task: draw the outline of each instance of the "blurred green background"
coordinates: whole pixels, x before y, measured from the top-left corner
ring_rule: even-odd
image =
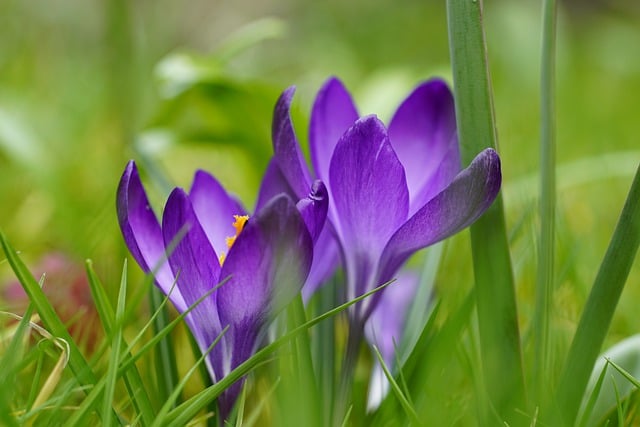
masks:
[[[47,252],[63,252],[76,261],[91,258],[106,283],[117,283],[126,252],[116,223],[115,190],[126,161],[134,157],[146,172],[144,179],[159,211],[171,185],[189,186],[194,169],[207,168],[250,207],[270,152],[270,114],[278,94],[291,84],[298,86],[294,119],[302,140],[315,91],[329,75],[338,75],[351,89],[363,114],[373,112],[388,120],[398,103],[419,81],[438,75],[450,80],[445,2],[384,0],[308,2],[294,1],[159,1],[3,0],[0,6],[0,227],[32,266]],[[569,338],[616,222],[640,154],[638,115],[640,111],[640,4],[633,1],[575,1],[560,3],[557,76],[558,194],[556,320],[559,335]],[[538,156],[540,1],[485,1],[485,21],[504,176],[504,191],[524,334],[532,313],[537,232],[536,193]],[[469,289],[472,278],[466,233],[449,242],[437,286],[441,295],[457,298]],[[640,295],[640,266],[635,265],[612,328],[612,341],[640,331],[636,308]],[[0,263],[0,275],[10,277],[9,266]]]

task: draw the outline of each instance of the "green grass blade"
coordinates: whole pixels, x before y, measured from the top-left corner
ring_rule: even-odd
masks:
[[[413,406],[421,419],[432,419],[434,410],[446,401],[441,398],[435,402],[426,389],[425,384],[429,384],[430,390],[446,389],[449,381],[439,373],[446,366],[459,345],[462,334],[469,324],[473,310],[475,299],[473,294],[469,294],[464,299],[460,306],[450,314],[440,329],[435,329],[435,316],[430,319],[430,323],[419,340],[413,352],[403,367],[404,374],[407,379],[409,388],[412,392],[413,400]],[[436,423],[444,421],[446,412],[437,414]]]
[[[626,379],[635,387],[640,390],[640,382],[639,380],[635,378],[627,371],[619,365],[613,361],[609,359],[607,359],[608,364],[612,366]]]
[[[93,386],[96,382],[96,375],[88,364],[58,316],[37,282],[33,277],[25,265],[16,253],[15,249],[10,245],[3,232],[0,232],[0,243],[13,270],[39,315],[46,329],[50,331],[52,335],[64,340],[68,343],[70,352],[69,357],[69,366],[80,384],[84,386]],[[97,405],[96,410],[100,418],[103,420],[105,415],[100,407]]]
[[[623,422],[623,412],[624,412],[622,407],[623,405],[617,385],[614,378],[612,378],[612,382],[615,394],[616,400],[616,407],[617,415],[618,427],[624,427]]]
[[[148,394],[145,388],[141,377],[135,364],[132,364],[124,373],[124,381],[132,401],[137,411],[141,415],[142,425],[149,425],[153,422],[155,411],[152,405]],[[93,299],[102,324],[105,330],[106,336],[111,336],[115,319],[115,314],[102,284],[92,267],[92,263],[89,259],[85,265],[88,280]],[[126,345],[126,341],[122,337],[122,345]],[[126,355],[131,355],[127,351]]]
[[[155,365],[157,382],[157,392],[158,396],[161,401],[166,401],[172,393],[178,383],[178,372],[176,362],[176,358],[171,341],[168,336],[160,340],[155,348]],[[151,286],[149,292],[150,307],[152,311],[158,313],[153,322],[153,329],[154,335],[157,335],[169,325],[168,307],[162,305],[163,295],[155,286]]]
[[[405,413],[409,420],[411,425],[416,426],[420,426],[422,425],[415,411],[395,380],[385,363],[383,357],[378,349],[374,344],[373,349],[374,353],[377,358],[394,394],[400,403]]]
[[[106,377],[106,385],[105,392],[103,396],[103,412],[105,416],[104,422],[106,426],[111,424],[111,411],[109,410],[112,406],[117,378],[117,369],[119,364],[121,343],[123,339],[123,320],[125,309],[125,304],[127,285],[127,281],[126,277],[127,271],[127,264],[125,259],[121,280],[115,316],[115,320],[111,334],[111,350]]]
[[[218,382],[209,387],[181,404],[167,415],[167,421],[172,425],[185,425],[204,408],[225,390],[249,372],[257,365],[271,356],[273,352],[299,335],[299,334],[304,333],[311,327],[326,319],[334,316],[356,303],[388,286],[392,282],[388,282],[354,299],[335,308],[304,323],[261,349],[252,357],[241,364]]]
[[[593,285],[570,348],[557,389],[555,402],[566,424],[573,424],[590,375],[605,338],[615,310],[640,244],[640,166],[636,172],[632,185],[610,243]]]
[[[534,312],[533,328],[534,367],[533,394],[536,406],[544,406],[552,385],[549,381],[549,368],[551,364],[549,346],[549,324],[552,306],[551,301],[554,284],[554,253],[556,183],[555,172],[555,62],[556,6],[555,0],[543,0],[543,11],[542,61],[541,72],[541,130],[540,153],[540,232],[536,289],[536,304]]]
[[[27,335],[29,331],[29,324],[33,311],[33,304],[29,304],[17,327],[15,332],[0,361],[0,387],[2,391],[0,393],[0,420],[2,425],[6,425],[10,427],[19,425],[16,419],[11,413],[11,400],[14,396],[10,390],[14,390],[15,384],[15,374],[18,370],[16,366],[21,359],[24,352],[24,339]]]
[[[179,316],[151,339],[142,346],[137,353],[132,354],[133,349],[142,338],[146,330],[150,328],[155,318],[161,311],[157,310],[149,321],[132,341],[124,352],[125,356],[121,362],[118,371],[118,378],[126,372],[135,370],[135,362],[148,353],[156,345],[169,334],[178,323],[190,312],[191,308]],[[92,408],[97,402],[106,385],[106,375],[98,381],[79,407],[75,411],[65,424],[65,426],[72,427],[83,425],[83,421]],[[201,297],[194,305],[195,306],[203,299],[209,296],[217,287]],[[160,305],[159,309],[164,308],[169,299],[166,296]],[[155,421],[155,410],[153,416],[149,425]],[[115,320],[115,315],[111,315]],[[221,284],[226,282],[224,280]]]
[[[605,363],[599,375],[595,385],[589,398],[586,404],[582,417],[580,421],[577,425],[580,427],[586,427],[591,417],[596,403],[600,394],[609,363]]]
[[[314,330],[314,338],[312,342],[313,347],[315,367],[318,375],[318,386],[322,402],[322,412],[324,415],[325,424],[330,422],[333,412],[333,399],[336,389],[336,357],[339,353],[336,347],[335,324],[332,322],[322,322]],[[337,299],[336,295],[339,284],[339,277],[333,277],[332,281],[319,289],[315,298],[318,309],[315,313],[321,313],[329,310],[335,306]]]
[[[278,390],[279,405],[281,409],[279,415],[279,423],[290,425],[297,423],[303,423],[309,427],[325,425],[327,421],[322,422],[321,399],[317,386],[314,367],[312,360],[310,339],[308,333],[302,333],[291,340],[288,346],[278,354],[279,364],[277,374],[281,379],[281,386]],[[305,324],[307,320],[301,295],[299,293],[286,310],[287,330],[293,330],[300,325]]]
[[[181,392],[189,379],[198,371],[199,367],[204,361],[206,357],[215,346],[217,345],[228,329],[228,328],[223,329],[206,351],[189,370],[183,379],[181,380],[158,413],[155,421],[152,425],[152,427],[159,427],[163,425],[166,416],[174,405]]]
[[[509,422],[515,415],[512,409],[524,401],[524,379],[513,275],[505,224],[502,198],[500,194],[491,207],[470,229],[471,235],[477,306],[484,376],[487,380],[487,391],[502,420]],[[463,163],[468,164],[484,147],[497,147],[497,140],[482,18],[482,1],[447,0],[447,10],[450,50],[453,74],[457,124]]]

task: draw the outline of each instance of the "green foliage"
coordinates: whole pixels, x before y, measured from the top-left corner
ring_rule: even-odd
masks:
[[[630,2],[561,2],[545,1],[545,10],[536,2],[448,2],[409,2],[400,6],[389,1],[296,3],[222,5],[197,0],[188,8],[176,0],[140,3],[108,0],[99,8],[71,0],[45,13],[28,2],[5,2],[0,7],[4,36],[0,42],[0,226],[12,238],[0,237],[7,260],[0,262],[0,362],[0,425],[220,425],[215,412],[215,398],[235,381],[249,375],[230,425],[475,425],[633,425],[638,422],[638,298],[638,277],[638,174],[622,208],[626,190],[640,160],[637,142],[638,59],[628,54],[629,41],[640,38],[638,9]],[[410,311],[396,366],[383,366],[392,387],[378,409],[365,412],[369,371],[379,352],[358,346],[352,383],[340,419],[334,419],[346,325],[345,306],[336,307],[344,278],[338,273],[305,308],[299,298],[279,317],[272,342],[220,382],[210,385],[201,355],[186,335],[183,320],[136,266],[121,266],[126,255],[113,209],[115,186],[127,158],[134,156],[153,182],[153,206],[159,206],[174,183],[186,187],[195,167],[209,169],[248,206],[253,204],[260,176],[270,156],[271,115],[276,96],[289,84],[299,86],[293,112],[297,132],[304,141],[308,117],[303,116],[321,80],[333,73],[343,78],[367,113],[389,114],[404,93],[434,73],[454,78],[462,153],[466,163],[485,146],[498,146],[503,166],[503,196],[471,231],[415,257],[410,266],[422,270],[422,284]],[[102,329],[96,343],[72,330],[87,319],[82,311],[69,320],[48,292],[76,280],[72,272],[55,281],[51,271],[38,283],[39,268],[26,268],[47,251],[62,251],[74,259],[93,258],[85,264],[88,290]],[[19,306],[7,295],[16,276],[29,301]]]
[[[470,228],[473,251],[476,302],[478,313],[482,367],[490,402],[495,408],[499,420],[512,424],[515,417],[514,408],[520,407],[524,401],[524,373],[512,267],[507,237],[502,198],[498,196],[491,208]],[[497,147],[496,129],[482,18],[482,2],[447,1],[447,7],[458,133],[463,161],[467,164],[485,147]]]

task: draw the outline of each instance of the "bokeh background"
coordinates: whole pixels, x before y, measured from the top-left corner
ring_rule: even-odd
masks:
[[[36,272],[49,254],[61,255],[76,266],[89,257],[105,283],[117,284],[126,255],[115,216],[115,190],[127,159],[135,158],[146,173],[144,178],[159,213],[170,186],[189,186],[194,169],[207,168],[252,207],[258,183],[269,157],[271,112],[279,92],[291,85],[298,86],[294,121],[303,141],[314,93],[329,75],[338,75],[352,91],[363,113],[375,113],[387,120],[401,99],[421,80],[437,76],[450,80],[445,6],[443,1],[302,1],[56,0],[1,0],[0,11],[0,227]],[[557,92],[558,223],[555,305],[558,346],[566,347],[611,235],[640,156],[640,3],[633,1],[570,1],[559,2]],[[532,314],[537,232],[536,202],[539,112],[540,2],[486,0],[485,22],[504,177],[504,192],[524,337]],[[443,297],[459,298],[471,287],[472,275],[466,232],[448,243],[436,287]],[[640,267],[635,264],[613,325],[609,343],[640,331],[636,308],[640,295]],[[6,263],[0,263],[0,276],[8,289],[11,273]],[[4,305],[11,305],[11,295],[5,294]],[[134,265],[131,273],[141,275]]]

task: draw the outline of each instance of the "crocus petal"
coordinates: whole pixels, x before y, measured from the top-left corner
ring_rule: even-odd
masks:
[[[391,236],[406,219],[408,211],[408,193],[404,171],[390,144],[383,124],[373,115],[357,121],[355,125],[346,132],[337,144],[330,166],[331,195],[333,204],[332,221],[340,238],[345,257],[346,267],[354,276],[350,281],[356,283],[355,295],[347,295],[351,298],[363,293],[373,284],[363,277],[372,273],[383,248]]]
[[[196,304],[197,300],[210,291],[218,284],[220,275],[220,266],[217,256],[200,224],[187,195],[182,189],[177,188],[170,194],[165,207],[163,221],[163,232],[165,244],[168,248],[174,247],[169,256],[169,262],[174,273],[177,278],[177,285],[188,307]],[[190,322],[190,328],[202,351],[205,352],[221,331],[216,305],[216,292],[213,292],[197,304],[187,317]],[[214,360],[215,377],[220,378],[219,357],[214,357],[221,350],[216,347],[210,355],[210,359]]]
[[[332,155],[339,139],[355,122],[359,117],[357,110],[350,95],[340,80],[334,77],[326,82],[317,94],[313,107],[309,127],[309,139],[311,160],[317,177],[326,181],[329,176],[329,168]]]
[[[302,290],[303,301],[306,303],[320,286],[328,280],[339,267],[341,261],[339,248],[332,230],[331,224],[327,222],[321,232],[314,246],[313,256],[313,260],[309,274]]]
[[[259,212],[250,219],[232,247],[222,268],[221,277],[230,279],[218,290],[217,301],[218,311],[222,327],[229,325],[228,337],[233,349],[230,365],[224,369],[232,369],[245,360],[253,353],[258,341],[258,335],[263,331],[262,327],[272,314],[288,303],[301,288],[309,271],[312,259],[313,245],[311,237],[301,216],[296,207],[289,197],[282,195],[274,198]]]
[[[282,173],[275,159],[273,157],[269,163],[262,179],[254,212],[258,212],[264,206],[275,196],[284,193],[294,199],[298,198]]]
[[[480,153],[469,166],[458,174],[449,186],[431,200],[406,222],[393,236],[385,248],[381,261],[382,268],[379,277],[382,282],[389,279],[403,262],[414,252],[446,238],[465,228],[478,219],[493,202],[499,192],[501,181],[500,158],[494,150],[489,148]]]
[[[237,200],[229,195],[215,178],[206,172],[199,170],[195,174],[189,197],[199,223],[203,228],[210,243],[216,252],[221,254],[228,250],[224,239],[230,236],[234,236],[236,232],[233,226],[234,219],[233,215],[245,215],[245,211]]]
[[[274,113],[272,129],[272,136],[274,151],[274,156],[279,167],[282,173],[295,193],[297,198],[302,198],[306,196],[309,190],[311,184],[311,180],[307,166],[300,150],[291,119],[290,114],[291,101],[296,88],[291,87],[283,92],[277,102]]]
[[[310,193],[304,198],[299,200],[296,206],[300,213],[314,242],[316,241],[325,224],[329,202],[327,189],[322,181],[316,180],[313,184]]]
[[[265,316],[270,310],[276,310],[291,299],[300,289],[308,273],[311,263],[313,243],[302,217],[290,198],[283,194],[274,198],[259,212],[250,219],[232,247],[222,268],[221,277],[231,277],[228,284],[221,287],[218,292],[218,302],[220,317],[223,325],[235,325],[248,318]],[[274,301],[276,293],[287,295]],[[275,279],[282,279],[282,284]]]
[[[412,213],[445,188],[460,170],[460,157],[456,132],[455,112],[453,97],[446,83],[440,80],[432,80],[418,86],[399,107],[389,125],[389,135],[392,145],[405,169],[412,207]]]
[[[130,161],[126,167],[118,187],[116,204],[119,223],[125,241],[132,255],[146,273],[154,272],[156,283],[165,294],[170,295],[170,299],[178,311],[184,311],[187,307],[182,296],[177,288],[172,289],[174,282],[174,276],[166,260],[164,241],[159,223],[150,205],[134,161]]]

